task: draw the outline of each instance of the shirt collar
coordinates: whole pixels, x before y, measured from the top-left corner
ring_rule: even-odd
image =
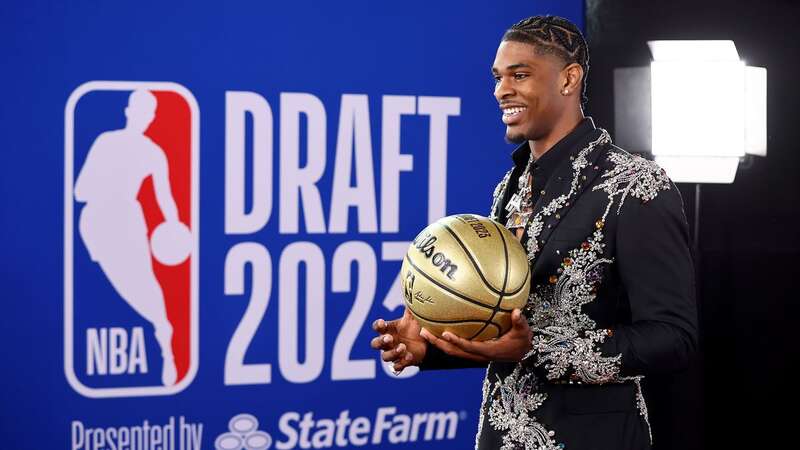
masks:
[[[594,123],[591,117],[584,117],[574,129],[554,145],[547,152],[534,162],[534,166],[537,168],[539,173],[543,172],[546,176],[553,172],[562,160],[565,159],[585,135],[595,129]],[[528,141],[526,141],[513,151],[511,156],[514,162],[515,166],[523,168],[528,162],[530,155],[530,149]]]

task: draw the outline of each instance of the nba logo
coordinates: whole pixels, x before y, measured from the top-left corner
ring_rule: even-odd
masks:
[[[90,397],[114,397],[176,394],[190,384],[198,368],[198,257],[199,112],[195,99],[187,89],[174,83],[93,81],[81,85],[70,95],[65,109],[64,274],[64,368],[69,383],[78,393]]]

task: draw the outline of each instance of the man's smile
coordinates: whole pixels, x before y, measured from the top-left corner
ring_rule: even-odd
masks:
[[[501,109],[503,113],[502,118],[503,123],[507,125],[512,125],[518,122],[521,117],[523,112],[528,108],[523,105],[502,105]]]

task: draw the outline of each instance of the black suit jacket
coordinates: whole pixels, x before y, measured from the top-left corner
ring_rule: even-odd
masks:
[[[652,441],[640,380],[647,374],[668,373],[684,368],[697,343],[697,321],[692,261],[688,246],[688,228],[679,191],[656,164],[628,153],[612,144],[607,133],[587,119],[550,151],[564,152],[537,198],[532,221],[528,224],[523,241],[532,267],[532,291],[524,312],[534,333],[533,350],[519,363],[494,362],[488,365],[476,447],[482,449],[649,449]],[[513,193],[523,165],[518,164],[508,172],[495,190],[491,217],[505,224],[505,206]],[[422,369],[472,367],[476,364],[446,355],[430,346]]]

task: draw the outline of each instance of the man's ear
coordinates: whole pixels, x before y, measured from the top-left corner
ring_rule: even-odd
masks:
[[[583,81],[584,73],[582,66],[576,63],[571,63],[562,70],[561,83],[561,93],[564,95],[568,95],[572,93],[579,93],[582,81]]]

